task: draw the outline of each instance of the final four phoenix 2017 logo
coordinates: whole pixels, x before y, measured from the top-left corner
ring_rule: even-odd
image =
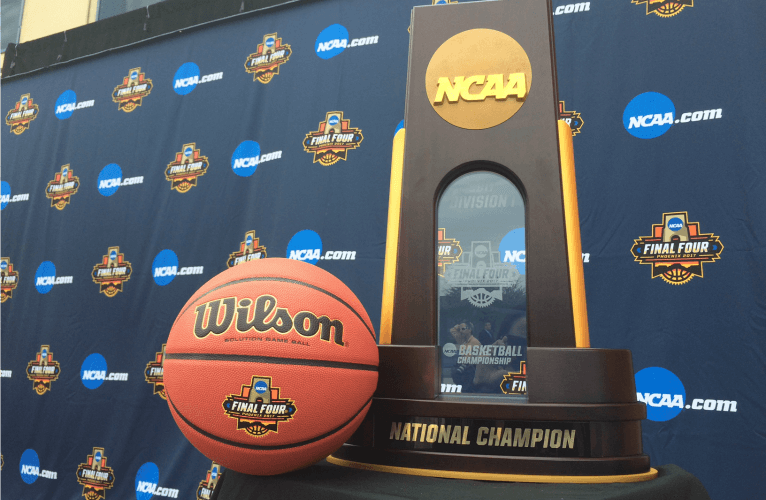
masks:
[[[437,234],[437,261],[438,275],[444,277],[446,266],[455,262],[458,262],[462,253],[462,249],[459,241],[453,238],[446,238],[446,228],[439,228]]]
[[[570,126],[572,133],[573,137],[580,132],[583,124],[583,120],[580,113],[574,110],[568,111],[565,108],[565,101],[559,101],[559,118],[563,120]]]
[[[227,265],[229,268],[242,263],[267,257],[266,247],[261,245],[258,238],[255,237],[255,231],[253,230],[245,233],[245,240],[241,242],[239,251],[232,253],[227,261]]]
[[[228,396],[222,404],[225,413],[229,417],[237,420],[237,429],[244,430],[249,434],[256,437],[260,437],[272,432],[277,433],[279,424],[292,419],[296,411],[295,402],[285,398],[280,398],[280,389],[272,386],[272,377],[253,376],[250,384],[242,385],[241,393]]]
[[[145,77],[140,67],[129,70],[128,76],[123,77],[123,83],[115,88],[112,95],[113,101],[119,104],[117,108],[126,112],[131,112],[142,105],[142,100],[151,93],[152,87],[152,80]]]
[[[362,130],[350,126],[350,120],[344,119],[342,111],[332,111],[326,113],[326,119],[319,123],[318,130],[307,134],[303,144],[305,151],[314,155],[313,162],[318,162],[323,165],[327,166],[335,164],[339,160],[347,160],[347,152],[358,147],[363,139]]]
[[[60,366],[58,362],[53,360],[53,354],[50,349],[50,345],[42,345],[40,352],[37,353],[35,359],[28,363],[27,372],[27,378],[33,382],[33,389],[38,395],[42,395],[51,389],[52,382],[58,379],[60,372]]]
[[[18,136],[30,127],[30,122],[36,118],[39,112],[39,106],[35,104],[29,94],[24,94],[16,104],[14,108],[9,111],[6,117],[6,124],[10,126],[10,130]]]
[[[92,278],[94,282],[100,286],[99,292],[104,294],[108,297],[113,297],[119,292],[123,291],[123,283],[130,279],[132,272],[132,264],[124,259],[124,254],[119,252],[119,246],[114,247],[109,247],[107,254],[103,256],[102,262],[94,266],[92,273]]]
[[[4,302],[12,297],[12,294],[18,285],[19,279],[19,272],[14,270],[14,267],[9,258],[5,257],[0,258],[0,283],[1,287],[0,298],[0,302]]]
[[[636,261],[642,264],[652,265],[652,279],[659,276],[666,282],[675,285],[687,283],[695,276],[703,277],[703,264],[712,262],[719,259],[723,246],[718,237],[711,233],[700,233],[699,222],[688,222],[687,212],[663,213],[663,223],[652,225],[652,234],[648,236],[643,236],[636,240],[631,250]]]
[[[196,494],[196,500],[210,500],[218,482],[222,472],[222,467],[214,461],[213,461],[210,468],[207,472],[206,477],[199,484]]]
[[[158,395],[163,399],[167,399],[164,384],[164,361],[166,344],[163,344],[160,352],[156,352],[155,359],[147,364],[145,371],[145,378],[146,382],[153,385],[153,393]]]
[[[79,177],[75,176],[69,164],[62,166],[60,172],[55,174],[55,178],[47,183],[46,190],[46,197],[51,200],[51,207],[55,207],[59,210],[63,210],[71,201],[71,196],[77,193],[80,184]]]
[[[681,12],[686,7],[694,7],[694,0],[632,0],[632,3],[637,4],[646,4],[646,15],[653,14],[665,18],[674,16]]]
[[[92,454],[87,456],[86,462],[78,465],[77,472],[77,482],[83,486],[83,491],[82,495],[88,500],[97,500],[105,497],[106,490],[113,487],[115,479],[114,474],[112,469],[106,465],[107,458],[104,454],[104,449],[99,447],[94,447]]]
[[[272,33],[264,36],[263,42],[257,46],[257,52],[250,54],[247,59],[244,66],[247,72],[253,74],[254,81],[259,81],[264,84],[269,83],[274,75],[279,74],[279,67],[288,61],[292,51],[289,44],[283,44],[281,38],[277,37],[277,33]]]
[[[181,193],[187,192],[193,187],[197,185],[197,179],[206,173],[209,163],[208,158],[200,155],[200,150],[196,148],[196,143],[189,143],[184,145],[181,152],[177,152],[175,160],[168,165],[165,171],[165,177],[171,184],[171,190],[174,189]]]

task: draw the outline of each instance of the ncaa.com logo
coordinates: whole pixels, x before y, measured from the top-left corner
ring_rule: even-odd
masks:
[[[291,238],[287,248],[286,257],[293,260],[298,260],[310,263],[315,264],[320,260],[355,260],[356,251],[329,250],[323,253],[323,246],[321,238],[315,231],[307,229],[298,232]]]
[[[177,275],[181,276],[194,275],[200,275],[204,273],[204,266],[197,266],[183,267],[179,269],[179,263],[178,258],[174,251],[169,249],[165,249],[158,253],[153,261],[152,268],[152,275],[157,285],[164,286],[172,282]]]
[[[282,150],[264,154],[261,154],[260,144],[254,141],[246,140],[239,144],[232,155],[231,162],[231,166],[234,173],[241,177],[249,177],[253,175],[260,164],[270,161],[280,159],[282,155]]]
[[[51,291],[54,285],[73,284],[73,276],[56,276],[56,266],[50,261],[43,261],[38,267],[35,276],[35,287],[40,294],[46,294]]]
[[[326,60],[336,56],[343,52],[347,48],[376,44],[378,43],[378,36],[371,36],[353,39],[349,43],[349,34],[347,29],[343,26],[339,24],[333,24],[320,32],[315,43],[315,51],[318,57]]]
[[[85,358],[81,366],[80,375],[83,385],[87,388],[92,390],[101,386],[104,381],[128,381],[128,373],[121,373],[113,372],[107,374],[107,363],[104,357],[98,353],[94,353]]]
[[[50,479],[57,479],[57,473],[53,471],[43,470],[40,469],[40,463],[38,455],[34,449],[27,449],[21,454],[20,465],[20,474],[24,483],[28,484],[32,484],[40,477]]]
[[[675,106],[669,98],[662,94],[655,92],[645,92],[632,99],[625,109],[623,115],[623,125],[628,132],[635,137],[643,139],[653,139],[665,134],[674,124],[696,122],[722,118],[722,108],[690,112],[684,112],[677,118]]]
[[[223,79],[223,72],[213,73],[200,77],[200,70],[197,64],[193,62],[186,62],[179,67],[174,76],[173,84],[173,88],[176,93],[180,95],[186,95],[192,92],[198,84],[206,83]]]
[[[684,386],[680,379],[669,370],[659,367],[650,367],[641,370],[635,374],[635,381],[637,393],[637,401],[647,404],[647,420],[663,422],[676,417],[684,410],[697,410],[723,412],[737,412],[737,401],[710,399],[693,399],[689,405]]]
[[[55,104],[55,116],[60,120],[64,120],[70,118],[75,110],[91,107],[95,105],[95,100],[82,101],[78,103],[76,93],[71,90],[65,90],[58,98]]]
[[[526,254],[525,249],[525,228],[518,228],[507,233],[500,242],[499,249],[503,263],[514,265],[521,275],[525,275]]]
[[[135,478],[136,500],[149,500],[154,496],[172,498],[178,498],[179,490],[175,489],[158,486],[159,480],[159,470],[157,465],[152,462],[147,462],[140,467]]]
[[[29,193],[22,194],[11,196],[11,188],[8,182],[4,181],[0,181],[0,210],[4,209],[9,203],[29,200]]]
[[[116,193],[120,186],[124,186],[142,184],[144,178],[141,176],[122,179],[122,171],[118,164],[112,163],[104,167],[99,174],[97,187],[100,194],[106,197],[108,197]]]

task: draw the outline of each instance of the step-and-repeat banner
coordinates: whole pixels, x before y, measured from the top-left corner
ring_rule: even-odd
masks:
[[[179,34],[11,81],[2,87],[2,212],[2,495],[11,498],[207,498],[220,470],[185,440],[167,409],[162,376],[163,345],[177,312],[197,287],[228,267],[256,258],[285,257],[307,261],[334,273],[358,295],[375,324],[379,325],[392,139],[403,118],[411,8],[425,1],[329,0],[302,4]],[[766,188],[764,114],[766,43],[763,2],[702,2],[698,0],[602,0],[571,2],[553,1],[561,116],[570,124],[574,138],[592,346],[632,349],[639,399],[647,404],[643,446],[655,465],[675,463],[698,476],[714,498],[760,498],[766,460]],[[481,218],[485,203],[467,203],[464,208]]]

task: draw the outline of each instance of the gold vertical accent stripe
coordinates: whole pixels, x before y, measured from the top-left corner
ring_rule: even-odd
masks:
[[[381,319],[379,344],[391,344],[392,334],[393,312],[397,264],[398,244],[401,209],[401,203],[403,168],[405,137],[405,129],[401,128],[395,135],[393,140],[388,217],[383,286]]]
[[[572,135],[571,129],[565,121],[558,120],[558,129],[563,197],[570,279],[576,347],[581,348],[591,347],[590,346],[582,255],[580,229]]]

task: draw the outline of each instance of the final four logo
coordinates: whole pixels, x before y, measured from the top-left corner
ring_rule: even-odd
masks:
[[[119,246],[109,247],[107,254],[103,256],[102,262],[94,266],[92,273],[93,281],[100,286],[100,293],[104,293],[108,297],[113,297],[119,292],[123,291],[123,283],[130,279],[132,272],[132,264],[124,259],[124,254],[119,252]]]
[[[55,178],[47,183],[46,190],[46,197],[51,200],[51,207],[55,207],[59,210],[63,210],[71,201],[71,196],[77,193],[80,184],[79,177],[75,176],[69,164],[62,166],[60,172],[55,174]]]
[[[88,500],[97,500],[101,498],[105,498],[105,490],[113,487],[115,479],[112,469],[106,465],[107,458],[104,454],[104,449],[99,447],[94,447],[92,454],[87,456],[86,462],[78,465],[77,472],[77,480],[79,484],[83,485],[83,491],[82,495]]]
[[[646,4],[646,15],[652,14],[665,18],[674,16],[681,12],[686,7],[694,7],[694,0],[632,0],[632,3],[637,4]]]
[[[177,152],[175,160],[168,165],[165,171],[166,180],[171,181],[171,190],[174,189],[181,193],[187,192],[193,187],[197,185],[197,178],[205,174],[209,165],[208,158],[200,155],[200,150],[195,148],[197,143],[189,143],[184,145],[181,152]]]
[[[14,266],[7,257],[0,258],[0,279],[1,283],[0,302],[5,302],[7,299],[12,298],[12,294],[18,285],[19,277],[19,273],[14,270]]]
[[[118,103],[118,109],[122,110],[129,113],[136,109],[137,107],[142,105],[142,99],[149,95],[152,89],[152,80],[145,77],[139,66],[130,70],[128,76],[123,77],[123,83],[115,88],[112,95],[113,101]]]
[[[459,241],[452,238],[446,238],[446,228],[439,228],[437,236],[437,261],[438,275],[444,277],[446,266],[455,262],[458,262],[462,253],[462,249]]]
[[[247,72],[253,74],[254,80],[266,84],[270,82],[274,75],[279,74],[279,66],[287,62],[292,52],[289,44],[282,44],[282,39],[277,37],[277,33],[264,35],[263,42],[257,46],[257,52],[249,55],[244,65]]]
[[[241,242],[239,251],[231,253],[226,265],[230,268],[234,266],[248,261],[267,258],[266,247],[259,244],[259,238],[255,238],[255,231],[253,230],[245,233],[245,240]]]
[[[59,378],[60,370],[60,366],[58,362],[53,360],[53,354],[50,350],[50,346],[42,344],[40,352],[36,353],[36,358],[28,363],[27,372],[27,378],[33,382],[33,388],[38,395],[42,395],[51,389],[51,383]]]
[[[520,363],[520,367],[518,372],[510,372],[505,375],[500,385],[501,390],[505,394],[520,394],[522,395],[527,393],[526,384],[526,361],[522,360]]]
[[[153,385],[153,393],[158,395],[163,399],[167,399],[165,390],[163,377],[164,373],[163,365],[164,361],[166,344],[163,344],[160,352],[157,352],[154,360],[148,363],[145,370],[145,378],[146,382]]]
[[[222,467],[214,461],[213,461],[209,470],[207,471],[206,478],[200,482],[196,494],[196,500],[210,500],[220,477],[222,472]]]
[[[229,417],[237,420],[237,430],[244,430],[249,434],[256,437],[260,437],[272,432],[277,433],[279,423],[285,422],[293,418],[296,408],[293,400],[279,398],[280,389],[271,386],[272,377],[265,377],[253,376],[250,385],[242,385],[240,395],[234,394],[227,397],[222,404],[225,413]]]
[[[327,166],[335,164],[339,160],[346,160],[348,151],[358,147],[363,139],[362,130],[350,127],[350,120],[344,119],[342,111],[326,112],[326,120],[320,123],[317,131],[308,133],[303,143],[305,151],[314,155],[313,162],[318,162],[323,165]]]
[[[30,127],[30,122],[36,118],[39,112],[39,106],[35,104],[29,94],[24,94],[16,104],[14,108],[9,111],[6,117],[6,124],[10,126],[10,130],[18,136]]]
[[[582,118],[580,113],[574,110],[570,111],[565,110],[565,101],[559,101],[559,118],[565,121],[571,128],[573,138],[576,134],[580,133],[583,122]]]
[[[688,282],[695,276],[703,277],[703,264],[718,260],[723,247],[718,237],[711,233],[700,233],[699,222],[688,222],[687,212],[663,213],[663,223],[652,225],[652,234],[648,236],[643,236],[636,240],[631,250],[636,261],[642,264],[652,265],[652,278],[660,277],[669,284],[680,285]]]

